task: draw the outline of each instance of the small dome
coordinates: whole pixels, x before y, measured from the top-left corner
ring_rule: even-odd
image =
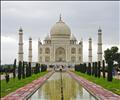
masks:
[[[91,36],[89,39],[90,40],[92,40]]]
[[[101,30],[100,25],[98,31],[98,32],[102,32],[102,28]]]
[[[23,32],[22,26],[21,28],[20,26],[19,32]]]
[[[45,38],[45,40],[50,40],[50,36],[48,34]]]
[[[75,40],[76,41],[77,40],[75,36],[72,34],[70,40]]]
[[[43,44],[42,43],[41,41],[39,37],[38,42],[39,44]]]
[[[32,40],[31,36],[30,38],[29,36],[29,40]]]
[[[66,35],[70,36],[71,35],[71,31],[69,27],[65,24],[66,23],[61,20],[61,15],[60,18],[58,22],[56,22],[56,24],[51,28],[50,33],[52,36],[55,35]]]

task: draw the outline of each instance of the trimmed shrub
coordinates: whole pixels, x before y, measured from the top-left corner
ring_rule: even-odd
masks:
[[[86,73],[87,67],[86,68],[86,63],[84,63],[83,66],[83,73]]]
[[[29,69],[29,74],[27,75],[31,76],[31,63],[29,61],[29,65],[27,66],[29,66],[28,71]]]
[[[90,75],[91,75],[91,63],[88,63],[88,67],[87,74]]]
[[[93,62],[92,65],[92,75],[96,74],[95,73],[95,62]]]
[[[95,77],[97,77],[97,62],[95,62],[95,68],[94,73],[95,71]]]
[[[18,68],[18,78],[20,81],[21,77],[22,72],[21,74],[22,70],[22,62],[20,60]]]
[[[102,62],[98,61],[98,72],[97,70],[98,74],[97,72],[98,76],[97,74],[98,78],[100,78],[101,74],[101,70],[100,72],[101,67],[101,63]]]
[[[17,77],[16,76],[16,59],[14,60],[13,71],[13,78]]]
[[[6,78],[6,83],[10,82],[9,81],[9,74],[6,73],[5,80]]]
[[[103,66],[102,69],[103,74],[103,78],[105,78],[105,71],[106,73],[105,68],[105,61],[103,59],[102,66]]]
[[[24,80],[25,76],[25,62],[23,61],[22,73],[22,77]]]
[[[26,65],[26,77],[29,77],[29,66],[27,62]]]
[[[80,65],[75,65],[75,71],[80,71]]]
[[[47,70],[47,65],[43,64],[41,64],[41,72],[43,72]]]
[[[107,80],[111,82],[113,78],[112,72],[113,70],[113,62],[110,62],[108,63],[107,74],[108,72],[107,76]]]

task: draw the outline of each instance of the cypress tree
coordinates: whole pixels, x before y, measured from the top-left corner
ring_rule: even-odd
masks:
[[[10,82],[9,81],[9,74],[7,72],[5,78],[6,79],[6,83]]]
[[[28,68],[29,72],[29,76],[31,76],[31,63],[29,61],[29,70]]]
[[[35,72],[33,73],[37,74],[38,63],[36,63],[35,70]]]
[[[87,67],[85,62],[84,65],[84,73],[86,73]]]
[[[81,73],[82,71],[82,65],[81,64],[79,65],[80,71]]]
[[[103,78],[105,78],[105,61],[103,59],[103,63],[102,61],[103,65],[102,71],[103,73]]]
[[[91,75],[91,63],[88,63],[88,75]]]
[[[17,77],[16,76],[16,59],[14,60],[13,71],[13,78]]]
[[[21,75],[22,69],[21,71],[22,67],[22,62],[20,60],[18,68],[18,77],[19,81],[21,79]]]
[[[97,75],[99,79],[101,75],[100,67],[101,69],[101,63],[102,62],[98,61],[98,75]]]
[[[93,61],[92,66],[92,75],[94,75],[94,69],[95,63]]]
[[[26,77],[29,77],[29,67],[27,62],[26,65]]]
[[[94,69],[95,73],[95,77],[97,77],[97,62],[95,62],[95,71]]]
[[[25,62],[23,61],[22,73],[22,77],[24,80],[25,76]]]
[[[107,76],[107,80],[111,82],[113,78],[112,74],[113,66],[113,62],[109,62],[108,65],[108,66],[107,70],[108,68],[107,72],[108,72]]]
[[[38,74],[40,71],[40,64],[38,64]]]

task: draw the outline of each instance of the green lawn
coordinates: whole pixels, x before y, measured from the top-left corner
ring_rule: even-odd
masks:
[[[108,82],[106,77],[105,80],[103,77],[99,78],[95,78],[94,76],[90,76],[86,74],[78,72],[73,72],[80,76],[84,77],[84,78],[97,84],[108,90],[112,91],[112,92],[117,94],[120,95],[120,80],[116,79],[112,79],[114,80],[112,82]]]
[[[12,92],[19,88],[24,86],[29,83],[38,78],[41,76],[45,75],[45,74],[49,72],[40,72],[42,73],[34,74],[30,77],[28,77],[24,79],[18,80],[17,76],[14,80],[12,77],[8,83],[7,84],[5,80],[1,80],[1,93],[0,97],[2,97],[10,93],[11,92]]]

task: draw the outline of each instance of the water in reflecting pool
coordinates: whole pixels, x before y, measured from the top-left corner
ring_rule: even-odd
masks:
[[[61,77],[60,72],[57,72],[53,74],[46,82],[47,83],[42,84],[44,85],[38,89],[29,99],[30,100],[61,100]],[[73,79],[65,72],[62,73],[63,85],[63,92],[64,100],[96,100],[96,98],[95,98],[88,92],[79,84]]]

